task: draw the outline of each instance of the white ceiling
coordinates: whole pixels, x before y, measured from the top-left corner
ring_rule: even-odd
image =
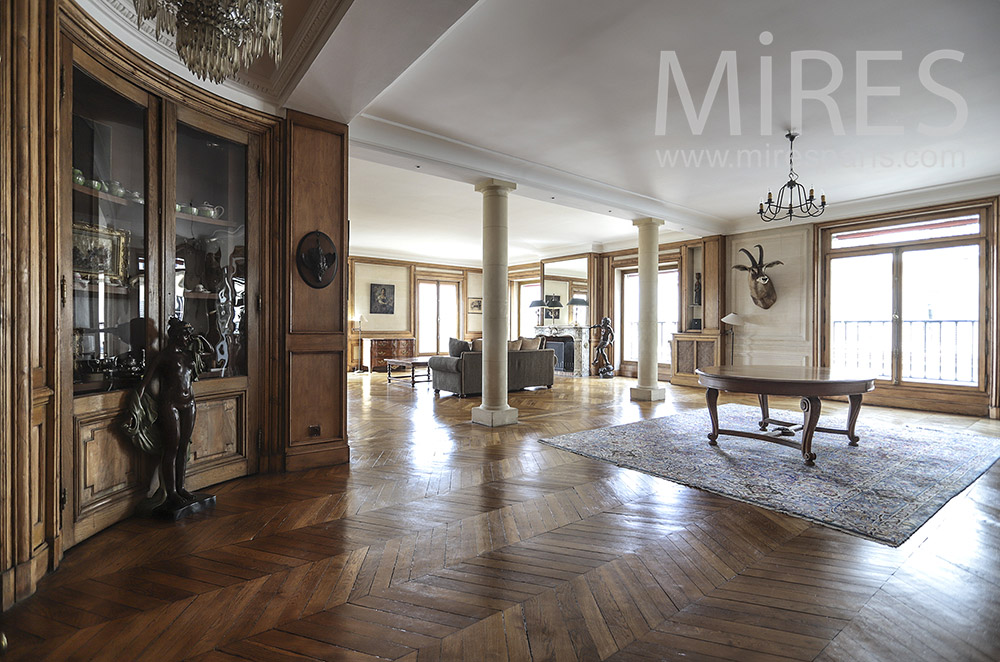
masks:
[[[692,234],[731,233],[761,226],[753,212],[759,196],[787,178],[784,132],[791,124],[791,52],[823,50],[843,66],[843,82],[831,95],[843,121],[843,132],[834,129],[826,105],[807,99],[796,146],[815,157],[796,160],[803,183],[823,188],[832,204],[824,219],[1000,192],[1000,76],[999,3],[995,0],[700,0],[439,0],[417,3],[407,0],[313,0],[312,15],[324,17],[323,30],[302,22],[316,38],[294,75],[278,71],[269,96],[290,107],[350,123],[352,140],[350,208],[353,251],[461,263],[478,260],[479,201],[470,184],[487,176],[518,182],[511,204],[511,262],[593,243],[635,242],[629,219],[647,215],[666,219],[665,229]],[[703,132],[691,131],[675,85],[668,89],[666,135],[655,134],[661,51],[675,51],[696,108],[700,107],[722,50],[736,52],[740,133],[731,131],[725,80],[709,111]],[[869,124],[901,126],[900,135],[866,135],[857,118],[856,69],[860,51],[898,51],[897,59],[869,63],[869,86],[899,87],[895,96],[871,96]],[[941,60],[932,66],[931,77],[969,107],[963,128],[941,138],[922,134],[918,125],[946,126],[955,119],[956,109],[944,90],[933,94],[917,75],[923,57],[942,48],[962,52],[963,61]],[[661,164],[667,150],[694,150],[691,154],[770,151],[770,161],[725,167]],[[761,57],[772,58],[771,120],[761,125]],[[810,60],[803,69],[804,89],[819,89],[831,79],[828,65]],[[773,33],[773,44],[761,44],[763,31]],[[79,0],[117,4],[125,0]]]

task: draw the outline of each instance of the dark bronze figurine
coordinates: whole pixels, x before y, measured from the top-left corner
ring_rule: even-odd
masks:
[[[135,445],[147,453],[161,455],[153,482],[156,492],[148,501],[145,507],[155,514],[176,520],[214,504],[215,496],[194,494],[185,489],[185,473],[196,416],[196,406],[193,384],[204,367],[202,356],[211,351],[207,341],[195,332],[192,325],[173,316],[169,321],[167,345],[151,363],[139,388],[133,393],[129,403],[129,421],[124,428]],[[154,395],[154,382],[158,387]]]
[[[604,317],[599,325],[594,325],[589,328],[593,329],[597,328],[601,329],[601,336],[595,348],[595,357],[592,364],[599,366],[598,371],[599,376],[603,378],[612,378],[614,375],[614,369],[607,355],[606,348],[614,342],[614,334],[610,317]]]

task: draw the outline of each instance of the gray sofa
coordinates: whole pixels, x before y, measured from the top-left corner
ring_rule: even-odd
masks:
[[[427,363],[432,372],[432,383],[435,394],[442,390],[452,392],[462,397],[482,393],[482,352],[466,351],[457,357],[447,356],[432,356]],[[544,386],[550,389],[554,381],[555,354],[551,349],[508,351],[508,391],[520,390],[532,386]]]

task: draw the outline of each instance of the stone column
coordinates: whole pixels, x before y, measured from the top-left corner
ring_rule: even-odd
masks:
[[[493,179],[487,179],[476,185],[476,191],[483,193],[483,313],[482,404],[472,409],[472,422],[492,427],[516,424],[518,410],[507,405],[508,276],[508,192],[517,188],[514,183]]]
[[[630,390],[631,400],[655,401],[665,399],[665,389],[658,386],[657,327],[658,305],[657,293],[658,275],[658,228],[665,222],[661,219],[643,218],[632,221],[638,228],[639,237],[638,256],[639,280],[639,328],[638,385]]]

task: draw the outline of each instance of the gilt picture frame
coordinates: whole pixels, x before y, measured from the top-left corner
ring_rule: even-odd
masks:
[[[128,232],[120,229],[82,224],[74,224],[72,230],[72,268],[75,276],[84,280],[99,280],[103,278],[114,284],[125,285],[128,275],[128,262],[127,258]]]
[[[384,284],[372,283],[370,287],[370,301],[369,310],[370,314],[394,314],[395,297],[394,296],[395,286],[391,284]]]

